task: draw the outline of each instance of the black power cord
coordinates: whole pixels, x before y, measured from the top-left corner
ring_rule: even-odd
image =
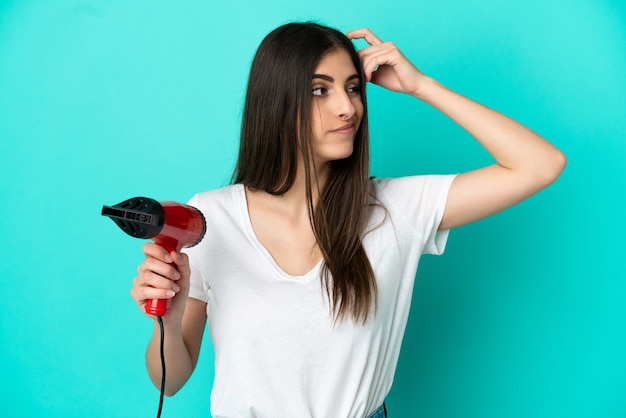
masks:
[[[160,397],[158,410],[157,414],[157,418],[160,418],[163,404],[165,388],[166,376],[166,372],[164,350],[164,327],[163,323],[162,316],[157,316],[158,321],[160,330],[160,354],[162,370],[162,376],[160,392]]]

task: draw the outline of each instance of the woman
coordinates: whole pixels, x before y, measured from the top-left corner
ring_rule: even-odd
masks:
[[[207,317],[215,352],[215,381],[210,399],[214,417],[377,417],[386,415],[383,402],[391,386],[409,310],[413,282],[421,253],[442,254],[449,229],[487,217],[528,197],[555,181],[565,166],[564,155],[538,135],[510,119],[453,92],[417,70],[392,43],[382,41],[366,28],[344,34],[313,23],[290,23],[272,31],[261,44],[252,65],[243,117],[240,152],[232,186],[196,195],[189,203],[202,210],[208,222],[206,239],[185,254],[169,253],[154,244],[144,245],[145,261],[140,265],[131,294],[141,307],[150,298],[172,298],[172,309],[164,318],[167,374],[166,393],[172,395],[183,386],[196,365]],[[469,132],[497,161],[494,165],[454,176],[417,176],[395,179],[369,180],[369,147],[365,82],[413,96],[437,108]],[[157,325],[147,352],[148,372],[156,385],[160,385],[159,332]],[[370,46],[357,53],[350,41],[363,38]]]

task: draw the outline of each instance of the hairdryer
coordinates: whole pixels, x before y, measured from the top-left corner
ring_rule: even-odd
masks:
[[[145,197],[135,197],[113,206],[103,206],[101,214],[110,218],[125,232],[130,236],[138,238],[151,239],[169,252],[175,251],[179,252],[182,248],[194,246],[202,240],[206,231],[206,222],[201,212],[195,207],[171,201],[161,202]],[[145,305],[146,314],[161,316],[169,311],[172,299],[153,299],[147,301]]]

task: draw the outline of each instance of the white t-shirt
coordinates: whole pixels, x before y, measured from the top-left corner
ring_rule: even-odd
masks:
[[[206,302],[209,327],[215,353],[215,378],[211,398],[211,409],[213,417],[276,417],[295,418],[364,417],[380,406],[391,387],[409,311],[414,281],[420,256],[424,253],[442,254],[449,231],[436,232],[442,218],[449,188],[454,176],[432,175],[373,181],[373,192],[388,213],[373,205],[367,230],[374,229],[363,238],[363,244],[376,276],[379,295],[377,312],[371,311],[365,324],[356,324],[350,319],[334,323],[320,278],[320,263],[304,276],[291,276],[283,271],[255,236],[250,222],[244,188],[241,184],[198,194],[188,202],[202,211],[207,221],[206,235],[201,243],[187,250],[192,266],[190,297]]]

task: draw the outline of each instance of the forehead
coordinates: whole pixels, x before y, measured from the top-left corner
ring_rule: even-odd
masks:
[[[319,74],[331,75],[334,78],[344,79],[352,75],[357,73],[356,69],[348,52],[343,49],[336,49],[324,56],[315,69],[314,73]]]

